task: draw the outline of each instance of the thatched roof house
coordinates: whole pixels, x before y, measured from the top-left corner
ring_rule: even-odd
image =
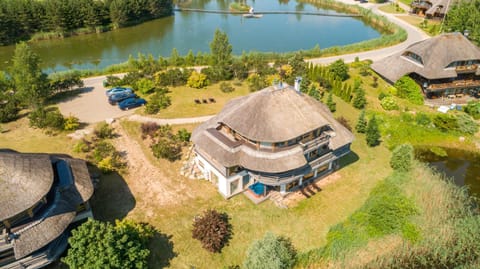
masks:
[[[82,217],[91,216],[91,212],[88,207],[88,201],[93,193],[93,187],[85,161],[61,155],[33,154],[12,153],[0,152],[0,187],[3,191],[0,197],[0,233],[5,239],[0,245],[0,267],[5,266],[16,266],[16,264],[31,265],[27,268],[37,268],[36,264],[47,264],[55,259],[63,250],[66,245],[66,237],[61,237],[73,221]],[[63,241],[63,249],[59,247],[59,236]],[[45,259],[39,259],[43,255]]]
[[[287,184],[293,181],[301,182],[300,178],[306,173],[316,173],[317,167],[310,166],[314,158],[318,162],[318,157],[327,155],[332,158],[325,158],[325,163],[317,163],[322,166],[332,163],[341,156],[333,156],[332,152],[339,152],[348,153],[349,146],[353,139],[353,134],[335,120],[326,106],[321,103],[289,86],[282,87],[278,85],[269,87],[246,96],[235,99],[226,104],[223,110],[217,115],[194,130],[192,137],[197,155],[197,163],[206,178],[213,181],[218,181],[220,191],[225,197],[229,197],[243,190],[250,184],[258,181],[285,188]],[[243,184],[234,183],[241,177]],[[228,186],[233,182],[234,191]],[[277,179],[274,183],[271,178]]]
[[[449,83],[459,80],[456,88],[468,89],[472,88],[475,89],[478,85],[475,83],[480,75],[479,63],[480,65],[480,49],[470,42],[466,37],[459,33],[444,34],[421,41],[411,45],[403,51],[387,57],[370,65],[372,69],[390,82],[393,83],[405,75],[410,75],[418,81],[420,85],[429,90],[446,90],[453,87]]]

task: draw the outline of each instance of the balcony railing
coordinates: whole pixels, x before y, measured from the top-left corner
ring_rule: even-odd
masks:
[[[427,87],[427,90],[441,90],[445,89],[464,88],[479,87],[480,85],[480,80],[458,80],[453,82],[445,83],[438,83],[432,84]]]
[[[308,151],[309,149],[316,148],[329,141],[330,136],[328,134],[324,134],[307,142],[303,143],[304,142],[299,142],[299,143],[303,148],[304,151]]]
[[[478,67],[478,65],[474,64],[472,65],[456,66],[455,69],[456,72],[459,73],[472,73],[477,71]]]

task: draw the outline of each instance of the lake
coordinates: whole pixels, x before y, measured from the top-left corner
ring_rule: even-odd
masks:
[[[314,48],[317,44],[322,48],[351,44],[379,37],[380,33],[357,18],[347,17],[333,17],[309,15],[267,14],[260,18],[246,19],[239,15],[185,12],[176,12],[172,16],[151,21],[135,26],[104,33],[78,36],[62,39],[36,42],[31,44],[32,49],[39,54],[43,62],[43,68],[48,72],[64,70],[72,68],[81,69],[90,69],[101,68],[126,61],[130,55],[137,56],[138,53],[151,54],[156,58],[160,55],[166,57],[170,55],[173,48],[177,49],[181,55],[186,55],[190,49],[196,54],[198,51],[209,52],[209,45],[217,28],[226,32],[233,47],[234,54],[239,55],[242,51],[277,52],[287,52]],[[252,5],[256,12],[267,11],[302,11],[338,14],[334,11],[321,9],[309,4],[299,3],[295,1],[275,0],[265,0],[261,1],[247,1],[247,4]],[[217,0],[218,1],[194,0],[183,7],[213,10],[227,10],[231,1]],[[14,46],[0,47],[0,60],[4,66],[8,65],[14,50]]]
[[[427,163],[438,171],[443,172],[447,177],[452,178],[458,186],[468,186],[470,194],[474,195],[480,199],[480,154],[456,149],[444,149],[449,156],[443,157],[439,156],[427,150],[421,150],[416,153],[418,159]]]

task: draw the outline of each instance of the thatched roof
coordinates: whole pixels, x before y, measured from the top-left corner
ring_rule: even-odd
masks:
[[[0,200],[0,221],[10,218],[24,211],[37,203],[47,194],[51,187],[53,182],[53,171],[51,165],[51,161],[48,155],[7,153],[0,151],[0,187],[1,191]]]
[[[393,83],[403,76],[412,73],[416,73],[428,79],[454,78],[458,76],[454,68],[445,68],[451,63],[457,61],[480,60],[480,49],[472,43],[460,33],[449,33],[433,37],[426,40],[415,43],[411,45],[401,52],[387,57],[372,64],[371,68],[376,72]],[[409,52],[413,53],[421,57],[423,64],[415,61],[403,55]]]
[[[451,7],[451,6],[455,0],[432,0],[428,1],[431,2],[432,6],[424,13],[431,16],[432,16],[436,13],[441,14],[446,14],[447,12],[447,6]],[[448,1],[452,1],[453,2],[449,5]]]
[[[93,187],[86,164],[83,160],[70,158],[63,155],[29,154],[13,153],[0,153],[0,158],[3,162],[1,168],[5,171],[10,171],[10,173],[3,173],[0,187],[8,188],[11,193],[6,201],[17,209],[13,216],[24,211],[34,204],[53,188],[53,200],[49,200],[46,208],[40,210],[29,223],[20,228],[13,227],[12,231],[15,237],[13,244],[16,259],[20,259],[45,246],[62,234],[76,216],[76,210],[78,205],[89,200],[93,193]],[[53,183],[53,163],[66,162],[67,167],[73,181],[61,180],[57,183]],[[39,192],[34,187],[48,185],[48,189]],[[38,198],[27,199],[22,197],[31,195],[41,193]],[[21,172],[14,174],[15,167],[19,167],[19,163],[23,163]],[[2,202],[1,212],[6,216],[9,209],[4,207]],[[19,197],[19,203],[15,203],[14,197]],[[45,179],[47,173],[50,180]],[[25,174],[25,171],[33,171]],[[24,181],[30,182],[25,185]],[[37,171],[45,171],[40,173]]]
[[[307,98],[290,87],[277,89],[273,86],[267,88],[249,95],[233,100],[226,105],[226,109],[222,110],[216,117],[217,121],[225,124],[238,133],[247,138],[255,141],[266,142],[280,142],[287,141],[314,130],[329,123],[325,117],[324,112],[318,102],[312,98]]]
[[[202,155],[208,155],[212,161],[224,167],[241,166],[253,171],[272,173],[279,173],[303,167],[307,164],[302,147],[298,145],[272,152],[271,150],[258,150],[247,143],[234,142],[216,129],[220,123],[226,124],[237,132],[250,139],[265,142],[274,142],[286,141],[297,137],[326,125],[330,125],[334,131],[329,143],[330,148],[334,150],[353,141],[353,134],[336,121],[326,106],[310,97],[296,91],[290,86],[280,89],[270,87],[244,97],[237,98],[229,102],[219,114],[195,129],[192,135],[192,139],[198,152]]]

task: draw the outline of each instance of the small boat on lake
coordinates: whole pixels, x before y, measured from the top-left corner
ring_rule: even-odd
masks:
[[[247,14],[243,14],[243,17],[246,18],[260,18],[264,16],[261,14],[253,14],[249,13]]]

